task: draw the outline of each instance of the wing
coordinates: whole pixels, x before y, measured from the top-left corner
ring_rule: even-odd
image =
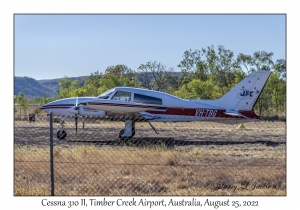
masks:
[[[128,101],[110,100],[91,100],[93,101],[89,101],[85,102],[85,106],[90,109],[97,110],[102,110],[108,112],[118,113],[120,114],[133,113],[137,113],[145,111],[159,107],[157,105],[147,104],[137,103]]]
[[[81,103],[68,109],[68,112],[82,116],[101,117],[108,117],[114,119],[122,120],[129,117],[133,119],[144,121],[160,118],[147,112],[146,111],[160,107],[156,105],[138,103],[127,101],[112,100],[100,99],[96,100],[89,100]]]

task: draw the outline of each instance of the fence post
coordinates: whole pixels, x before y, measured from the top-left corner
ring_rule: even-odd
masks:
[[[54,167],[53,150],[53,125],[52,112],[49,113],[50,130],[50,168],[51,184],[51,196],[54,196]]]

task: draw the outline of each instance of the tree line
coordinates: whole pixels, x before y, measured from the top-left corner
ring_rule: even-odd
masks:
[[[45,103],[53,100],[70,97],[89,96],[96,96],[113,87],[121,86],[145,88],[153,90],[162,91],[182,98],[197,99],[217,99],[226,93],[251,72],[259,69],[262,70],[273,71],[268,81],[254,108],[258,115],[285,115],[286,105],[286,63],[285,59],[279,59],[275,61],[272,58],[273,52],[257,51],[250,55],[239,53],[235,59],[233,51],[220,46],[215,49],[213,45],[199,50],[188,50],[183,53],[182,59],[177,66],[181,72],[175,72],[173,68],[169,68],[160,62],[156,61],[150,61],[140,65],[135,71],[123,64],[114,65],[107,67],[104,73],[94,72],[85,80],[70,80],[67,76],[59,80],[59,87],[56,98],[38,98],[32,99],[39,103]]]

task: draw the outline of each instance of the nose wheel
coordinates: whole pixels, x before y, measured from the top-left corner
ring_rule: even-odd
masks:
[[[57,138],[60,140],[65,139],[67,137],[67,133],[63,130],[59,131],[57,133]]]
[[[60,127],[58,132],[57,133],[57,138],[60,140],[64,139],[68,136],[67,135],[66,131],[64,131],[64,124],[63,126],[64,122],[63,120],[60,120]]]

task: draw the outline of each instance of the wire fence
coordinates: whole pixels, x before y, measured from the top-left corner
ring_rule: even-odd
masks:
[[[35,116],[34,121],[28,121],[28,116],[23,118],[16,118],[14,122],[14,195],[54,195],[58,196],[69,195],[79,196],[84,195],[113,196],[165,195],[188,195],[192,196],[209,195],[286,195],[286,121],[263,121],[247,122],[240,124],[233,120],[180,122],[149,122],[136,118],[127,119],[120,117],[102,118],[53,116],[52,120],[47,116]],[[53,135],[53,148],[50,147],[50,135]],[[51,124],[54,130],[49,132]],[[50,158],[53,157],[53,166]]]

